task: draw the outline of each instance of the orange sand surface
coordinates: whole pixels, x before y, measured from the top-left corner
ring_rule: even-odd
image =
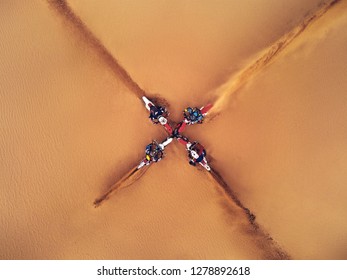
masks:
[[[347,234],[347,172],[347,114],[347,52],[347,2],[343,1],[331,6],[325,4],[331,1],[215,1],[84,1],[70,0],[67,5],[64,1],[9,1],[1,4],[0,33],[0,192],[0,259],[335,259],[347,259]],[[144,155],[144,148],[152,139],[163,140],[167,135],[161,127],[152,125],[148,119],[148,113],[139,97],[143,94],[160,96],[168,102],[172,120],[178,121],[182,118],[181,111],[187,105],[200,106],[212,101],[215,105],[208,120],[202,125],[188,127],[185,133],[191,140],[199,140],[206,148],[214,173],[188,166],[185,149],[175,141],[166,148],[166,156],[159,164],[153,164],[138,176],[132,176],[98,208],[93,208],[93,201],[105,192],[140,162]],[[255,222],[251,219],[250,212],[256,216]]]

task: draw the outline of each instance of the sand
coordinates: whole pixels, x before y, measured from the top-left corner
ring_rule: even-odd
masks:
[[[102,2],[70,0],[69,4],[77,17],[62,2],[57,6],[55,1],[26,3],[21,1],[2,4],[0,26],[2,37],[0,44],[0,98],[0,259],[317,259],[345,259],[347,230],[345,198],[346,134],[345,99],[347,58],[343,48],[347,40],[344,30],[347,23],[345,2],[337,4],[307,27],[275,57],[255,74],[249,75],[244,83],[234,92],[228,88],[243,70],[293,29],[322,8],[321,1],[293,1],[289,4],[272,0],[250,3],[236,4],[231,1],[171,2],[106,1]],[[207,172],[188,165],[184,148],[175,141],[167,147],[165,160],[152,166],[140,177],[117,191],[97,209],[92,203],[142,160],[145,145],[153,139],[162,140],[167,136],[161,127],[152,125],[139,97],[142,93],[159,95],[170,104],[171,120],[180,121],[182,108],[189,104],[202,105],[209,101],[219,104],[212,113],[213,119],[200,126],[189,127],[185,134],[194,140],[200,140],[207,148],[211,165],[223,178],[225,185],[221,185]],[[246,208],[256,215],[256,220],[251,222]]]

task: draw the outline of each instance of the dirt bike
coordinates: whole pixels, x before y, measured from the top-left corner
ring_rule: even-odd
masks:
[[[142,99],[144,101],[146,109],[150,112],[152,111],[150,110],[156,109],[158,116],[151,118],[151,114],[150,117],[151,119],[154,124],[156,124],[160,123],[166,130],[170,135],[172,134],[173,130],[169,123],[168,122],[167,117],[169,113],[167,112],[166,108],[159,106],[155,105],[152,101],[147,98],[148,97],[143,96]]]
[[[202,123],[204,118],[208,113],[209,111],[213,106],[212,104],[207,104],[207,105],[200,108],[201,120],[195,122],[191,122],[188,118],[189,118],[187,113],[188,112],[184,111],[184,120],[177,124],[174,131],[174,136],[175,136],[182,133],[185,129],[187,125],[192,125],[197,123],[200,124]]]

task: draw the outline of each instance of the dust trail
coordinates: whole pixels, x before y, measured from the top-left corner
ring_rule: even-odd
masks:
[[[126,174],[118,181],[110,187],[108,191],[94,201],[94,206],[95,208],[99,206],[106,200],[111,196],[111,194],[115,192],[115,191],[128,186],[132,184],[143,176],[147,170],[148,170],[149,166],[146,166],[140,169],[137,169],[137,166],[132,169]]]
[[[66,1],[67,0],[47,0],[51,8],[58,14],[63,18],[64,22],[72,31],[75,34],[81,39],[92,49],[97,53],[102,60],[121,81],[135,94],[140,98],[147,93],[133,80],[127,72],[118,62],[100,41],[89,29],[85,24],[73,11]]]
[[[332,0],[331,2],[323,4],[321,8],[315,13],[305,18],[304,21],[292,30],[283,36],[271,46],[260,53],[257,59],[249,64],[244,68],[234,75],[215,91],[216,99],[214,102],[214,106],[209,114],[208,121],[219,115],[220,113],[228,103],[228,99],[232,96],[258,73],[267,66],[274,61],[275,58],[296,38],[308,27],[327,12],[330,8],[341,0]]]
[[[256,216],[246,207],[243,205],[236,195],[224,180],[220,174],[215,170],[211,166],[211,171],[206,173],[209,178],[217,187],[224,195],[226,199],[234,203],[243,210],[247,217],[252,227],[252,231],[246,230],[245,234],[248,234],[254,236],[254,238],[258,240],[258,246],[267,252],[266,258],[271,259],[290,259],[290,257],[273,239],[265,230],[260,227],[255,220]]]

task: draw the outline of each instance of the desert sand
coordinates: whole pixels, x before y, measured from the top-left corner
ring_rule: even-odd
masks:
[[[189,1],[69,1],[13,1],[1,4],[0,83],[0,259],[347,259],[347,228],[346,215],[347,117],[345,113],[347,106],[347,56],[346,51],[347,5],[346,1],[300,1]],[[185,149],[176,140],[166,148],[166,156],[160,163],[151,165],[142,175],[130,179],[98,208],[93,208],[93,201],[104,193],[140,162],[144,155],[144,147],[153,139],[162,140],[167,136],[163,128],[152,124],[140,98],[143,94],[160,97],[169,104],[170,118],[174,123],[182,120],[182,109],[187,105],[200,106],[212,101],[215,105],[204,125],[189,126],[184,134],[192,140],[198,140],[206,147],[211,167],[222,176],[216,180],[210,172],[188,165]],[[250,213],[257,217],[253,222]]]

